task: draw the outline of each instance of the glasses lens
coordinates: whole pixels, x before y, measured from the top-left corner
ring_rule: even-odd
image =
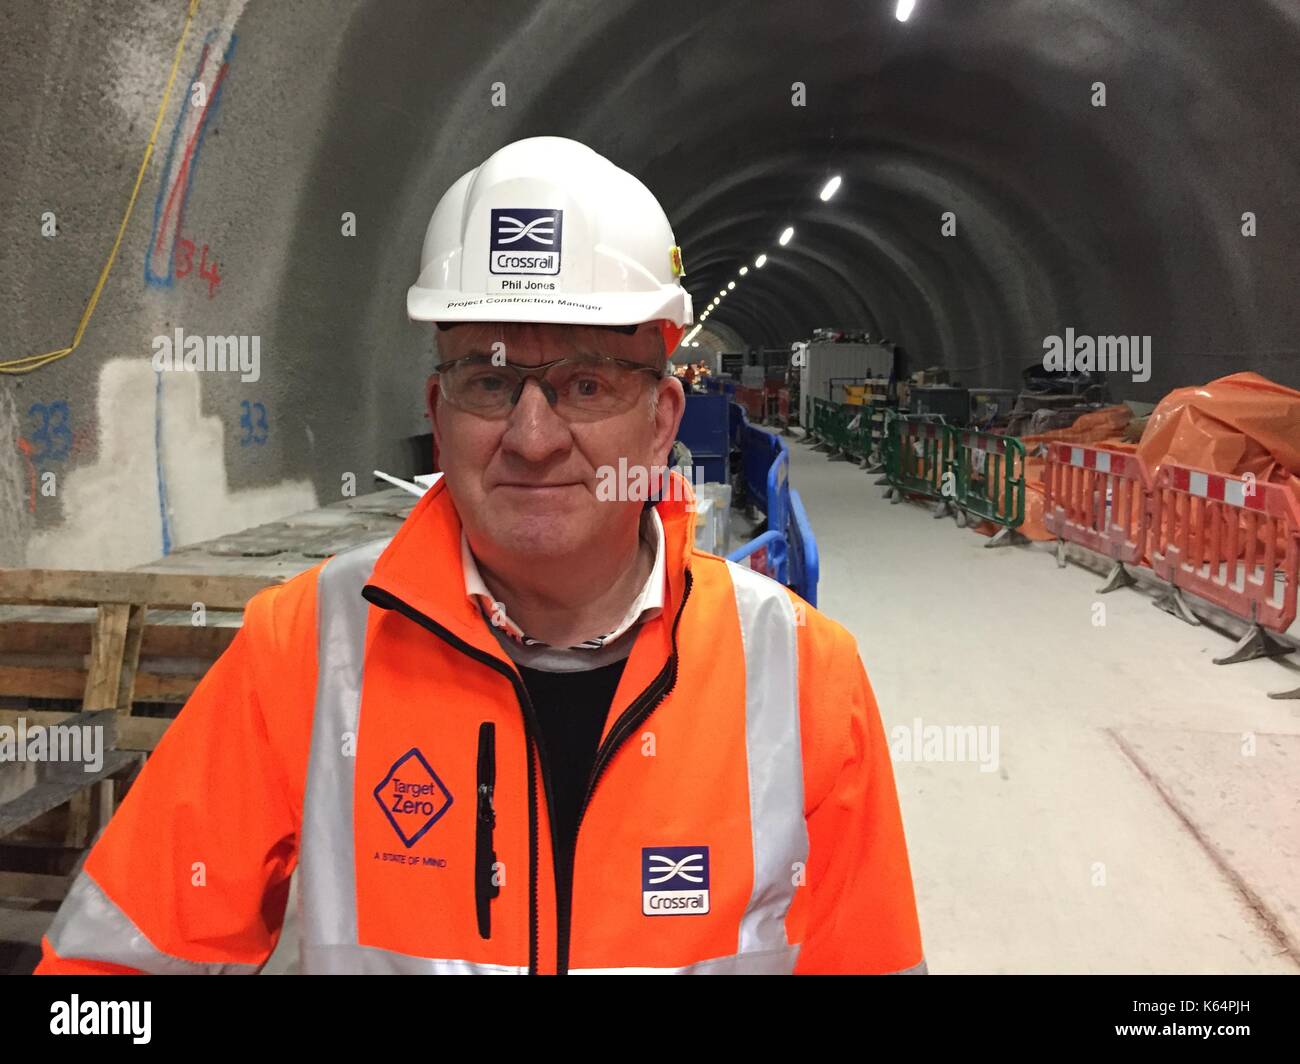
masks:
[[[626,411],[635,403],[642,390],[646,374],[639,370],[624,366],[610,359],[593,357],[570,361],[556,367],[548,373],[548,379],[555,391],[557,407],[564,416],[572,420],[596,420]]]
[[[451,404],[482,415],[508,411],[515,382],[513,374],[505,368],[492,365],[490,359],[472,358],[452,364],[440,371],[440,385]]]
[[[559,414],[570,421],[594,421],[624,412],[632,407],[642,393],[644,370],[628,367],[610,358],[594,355],[561,362],[546,371],[544,392],[554,392],[554,406]],[[452,405],[480,416],[496,418],[508,416],[520,378],[515,368],[494,366],[489,356],[472,356],[463,360],[454,361],[439,369],[441,391]]]

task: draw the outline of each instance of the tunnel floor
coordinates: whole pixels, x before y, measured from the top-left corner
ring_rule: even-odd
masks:
[[[1264,660],[1220,667],[1209,661],[1232,647],[1228,638],[1161,613],[1137,589],[1099,595],[1102,576],[1076,564],[1058,570],[1049,544],[985,550],[986,539],[911,502],[891,506],[867,472],[791,442],[791,482],[802,494],[820,549],[819,607],[855,634],[891,740],[927,956],[934,972],[1106,973],[1296,972],[1300,921],[1295,797],[1289,793],[1300,749],[1296,702],[1268,701],[1265,692],[1294,688],[1300,677],[1295,668]],[[926,726],[998,726],[996,756],[962,762],[922,760]],[[1105,604],[1104,624],[1094,625],[1095,603]],[[1242,756],[1245,735],[1253,735],[1254,755]]]

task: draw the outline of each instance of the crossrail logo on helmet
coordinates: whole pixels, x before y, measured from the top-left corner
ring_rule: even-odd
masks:
[[[554,275],[560,273],[563,211],[558,209],[509,209],[493,208],[490,213],[490,272],[494,274],[532,274]]]

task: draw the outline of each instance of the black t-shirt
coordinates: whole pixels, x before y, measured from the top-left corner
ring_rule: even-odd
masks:
[[[567,854],[576,835],[579,807],[585,795],[607,715],[627,660],[623,660],[585,671],[549,672],[517,665],[536,713],[552,782],[559,851]]]

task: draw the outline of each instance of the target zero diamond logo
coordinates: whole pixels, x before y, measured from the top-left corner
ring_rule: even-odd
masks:
[[[709,912],[710,891],[709,850],[707,846],[670,846],[642,848],[642,885],[643,915],[652,916],[675,915],[703,915]]]
[[[553,275],[560,273],[562,222],[563,211],[559,209],[491,209],[490,272],[494,274],[516,274]]]
[[[374,790],[375,797],[404,845],[409,849],[446,813],[453,801],[452,796],[417,748],[413,748],[395,762],[384,779]]]

